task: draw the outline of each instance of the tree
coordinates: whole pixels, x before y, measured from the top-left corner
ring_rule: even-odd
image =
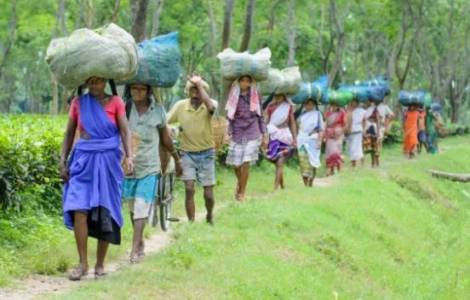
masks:
[[[295,43],[296,39],[296,32],[295,11],[295,0],[290,0],[289,5],[288,17],[287,24],[288,31],[287,35],[288,45],[288,51],[287,66],[291,66],[295,65],[295,61],[296,47]]]
[[[330,29],[332,38],[336,39],[335,52],[335,61],[329,73],[329,84],[331,88],[339,71],[342,66],[342,59],[343,53],[345,46],[345,36],[343,20],[344,22],[344,16],[348,15],[347,9],[343,16],[338,16],[337,9],[336,0],[330,0],[329,5]]]
[[[113,12],[111,19],[111,22],[115,23],[117,22],[118,14],[119,16],[120,6],[120,0],[115,0]]]
[[[248,49],[251,37],[251,35],[253,28],[253,17],[255,5],[255,0],[248,0],[246,10],[246,17],[243,36],[240,48],[240,52],[246,51]]]
[[[134,37],[137,43],[143,41],[146,37],[146,25],[147,11],[149,0],[131,0],[131,5],[133,12],[131,33]]]
[[[164,4],[164,0],[155,0],[155,11],[153,15],[152,26],[152,28],[150,36],[153,37],[157,35],[159,30],[160,21],[160,17]]]
[[[233,10],[234,0],[226,0],[225,8],[224,13],[223,32],[222,35],[222,50],[223,50],[229,47],[230,38],[231,30],[232,14]]]

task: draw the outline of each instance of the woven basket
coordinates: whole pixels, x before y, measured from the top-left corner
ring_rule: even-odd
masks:
[[[214,140],[216,152],[217,151],[224,147],[223,146],[228,144],[229,143],[229,139],[227,133],[228,122],[226,118],[221,116],[216,116],[212,118],[212,125]]]

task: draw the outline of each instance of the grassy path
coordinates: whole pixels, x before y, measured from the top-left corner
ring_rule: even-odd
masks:
[[[446,171],[470,172],[470,137],[445,140],[442,146],[443,153],[437,156],[423,155],[411,163],[402,157],[398,148],[386,150],[381,169],[373,170],[366,167],[358,170],[347,169],[338,176],[320,181],[315,189],[302,188],[296,169],[286,169],[287,190],[271,193],[271,166],[264,166],[253,171],[250,183],[251,201],[242,205],[229,201],[233,192],[233,175],[228,171],[220,171],[216,198],[228,206],[219,213],[214,228],[201,223],[192,225],[182,224],[173,231],[173,243],[155,255],[148,256],[144,262],[136,266],[123,265],[121,270],[98,282],[90,281],[71,286],[63,293],[41,295],[37,298],[68,299],[273,299],[464,299],[470,292],[470,185],[441,180],[431,177],[426,171],[431,168]]]

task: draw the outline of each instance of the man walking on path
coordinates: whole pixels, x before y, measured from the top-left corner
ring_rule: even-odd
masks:
[[[213,132],[211,123],[212,117],[218,105],[217,101],[210,99],[208,94],[209,88],[208,84],[199,76],[192,76],[186,83],[185,91],[189,98],[177,102],[168,114],[168,123],[179,123],[180,137],[181,157],[183,172],[182,179],[185,184],[185,206],[188,219],[192,222],[195,220],[195,206],[194,197],[196,180],[203,186],[205,205],[207,210],[206,221],[211,224],[213,223],[213,214],[214,202],[213,187],[215,184],[215,156]]]

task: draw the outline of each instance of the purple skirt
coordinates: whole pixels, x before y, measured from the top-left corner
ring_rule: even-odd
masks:
[[[275,162],[281,157],[283,157],[287,159],[291,157],[293,155],[295,148],[282,142],[278,140],[270,140],[269,145],[268,143],[267,157],[269,161]]]

